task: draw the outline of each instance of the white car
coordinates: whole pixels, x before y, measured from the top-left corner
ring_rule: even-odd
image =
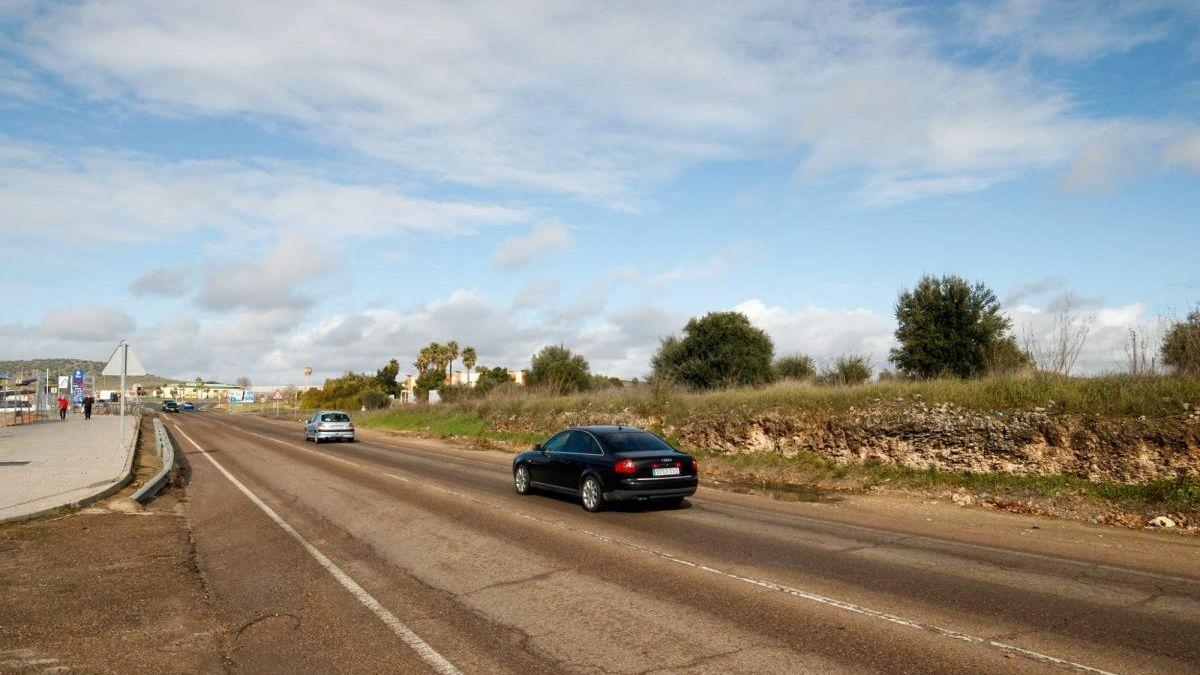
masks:
[[[312,440],[317,443],[327,440],[343,440],[351,442],[355,442],[355,432],[353,424],[348,414],[342,411],[327,410],[316,412],[307,422],[305,426],[305,441]]]

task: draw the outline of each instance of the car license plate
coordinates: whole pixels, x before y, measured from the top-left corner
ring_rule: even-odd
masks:
[[[680,467],[670,467],[668,468],[654,468],[652,471],[654,477],[665,476],[671,476],[680,475]]]

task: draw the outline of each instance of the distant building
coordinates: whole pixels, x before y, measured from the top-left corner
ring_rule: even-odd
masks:
[[[396,397],[397,401],[404,403],[416,402],[415,386],[417,377],[413,374],[406,374],[403,378],[397,377],[397,381],[400,386],[400,394]],[[449,385],[465,385],[473,387],[478,383],[480,373],[476,371],[452,371],[449,380]],[[525,386],[526,370],[510,370],[506,372],[511,380],[518,385]]]
[[[227,400],[231,392],[243,390],[240,386],[215,382],[201,382],[180,383],[162,386],[163,398],[203,400]]]

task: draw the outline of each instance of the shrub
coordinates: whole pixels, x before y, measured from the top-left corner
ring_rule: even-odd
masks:
[[[359,393],[359,404],[369,410],[384,408],[389,406],[390,400],[387,393],[381,389],[376,387],[370,387],[363,390]]]
[[[580,355],[574,354],[563,345],[545,347],[532,357],[530,368],[526,377],[526,384],[531,387],[539,388],[554,393],[562,394],[586,390],[592,384],[589,363]]]
[[[772,381],[774,374],[772,367],[773,343],[764,331],[753,326],[745,315],[737,312],[712,312],[702,317],[691,319],[684,328],[682,338],[670,337],[664,339],[652,361],[655,378],[679,383],[694,389],[760,385]]]
[[[812,358],[802,354],[794,354],[779,358],[774,364],[775,376],[780,379],[803,380],[815,377],[816,373],[816,368]]]
[[[429,390],[442,390],[446,385],[446,373],[439,367],[430,367],[420,371],[414,384],[415,395],[420,400],[427,400]]]
[[[1200,376],[1200,306],[1190,313],[1185,321],[1176,323],[1170,327],[1163,339],[1161,350],[1163,363],[1170,367],[1176,374],[1193,377]]]
[[[1006,335],[1011,323],[1001,312],[1001,306],[994,293],[981,283],[972,284],[954,275],[938,277],[923,276],[914,289],[901,291],[896,304],[895,313],[898,323],[895,333],[899,346],[891,350],[891,360],[902,373],[915,377],[930,378],[947,375],[970,377],[981,375],[987,371],[989,356],[1002,352],[1011,356],[1009,348],[997,344],[1012,338]]]
[[[844,355],[836,358],[834,362],[824,370],[819,378],[820,384],[847,386],[860,384],[869,380],[873,372],[873,368],[870,362],[866,357],[855,355]]]

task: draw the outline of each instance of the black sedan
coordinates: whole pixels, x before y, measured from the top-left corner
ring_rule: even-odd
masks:
[[[161,405],[161,410],[164,412],[172,412],[176,413],[180,412],[179,406],[177,402],[173,400],[168,399],[163,401]]]
[[[654,434],[638,428],[625,426],[588,426],[568,429],[557,433],[544,443],[516,456],[513,462],[514,483],[517,493],[525,495],[539,488],[579,497],[585,510],[592,512],[601,510],[607,501],[654,500],[677,505],[696,492],[698,481],[697,461],[691,456],[679,452]]]

